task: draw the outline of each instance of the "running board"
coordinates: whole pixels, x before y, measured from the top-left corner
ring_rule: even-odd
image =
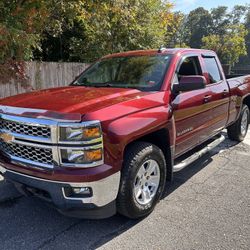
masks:
[[[202,157],[202,156],[210,151],[216,147],[225,140],[225,138],[222,134],[218,139],[216,139],[212,142],[200,150],[201,151],[196,152],[189,157],[177,164],[173,166],[173,172],[177,172],[181,170],[190,164]]]

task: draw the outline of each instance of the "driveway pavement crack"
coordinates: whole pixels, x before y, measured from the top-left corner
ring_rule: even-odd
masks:
[[[72,229],[74,227],[80,224],[83,221],[77,221],[77,222],[70,225],[63,230],[54,235],[43,242],[37,249],[43,249],[58,238],[58,237]]]
[[[20,199],[24,197],[23,195],[17,195],[19,196],[5,198],[5,199],[0,200],[0,208],[7,208],[11,207],[17,203]]]

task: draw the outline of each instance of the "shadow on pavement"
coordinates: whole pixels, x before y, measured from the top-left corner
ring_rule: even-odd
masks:
[[[169,183],[166,184],[166,188],[163,197],[164,198],[166,197],[173,192],[180,186],[189,180],[189,179],[200,171],[213,161],[212,157],[220,152],[228,149],[238,144],[238,142],[230,141],[227,136],[227,132],[223,132],[222,135],[224,135],[226,139],[226,140],[210,152],[206,154],[189,166],[178,172],[174,173],[174,178],[173,182]]]

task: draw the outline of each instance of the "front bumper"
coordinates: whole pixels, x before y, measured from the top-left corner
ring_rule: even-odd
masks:
[[[75,217],[97,219],[110,217],[116,213],[116,204],[115,202],[118,192],[120,180],[120,172],[117,172],[105,178],[91,182],[64,182],[48,180],[20,173],[7,169],[0,165],[0,173],[4,176],[6,180],[13,182],[19,191],[28,195],[34,195],[47,201],[54,205],[60,212],[66,215]],[[67,197],[65,190],[73,187],[86,187],[91,188],[92,192],[91,197]]]

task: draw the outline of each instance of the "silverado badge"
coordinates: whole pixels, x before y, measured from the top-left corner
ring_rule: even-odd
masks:
[[[0,139],[6,143],[11,143],[14,139],[14,137],[10,134],[2,132],[0,132]]]

